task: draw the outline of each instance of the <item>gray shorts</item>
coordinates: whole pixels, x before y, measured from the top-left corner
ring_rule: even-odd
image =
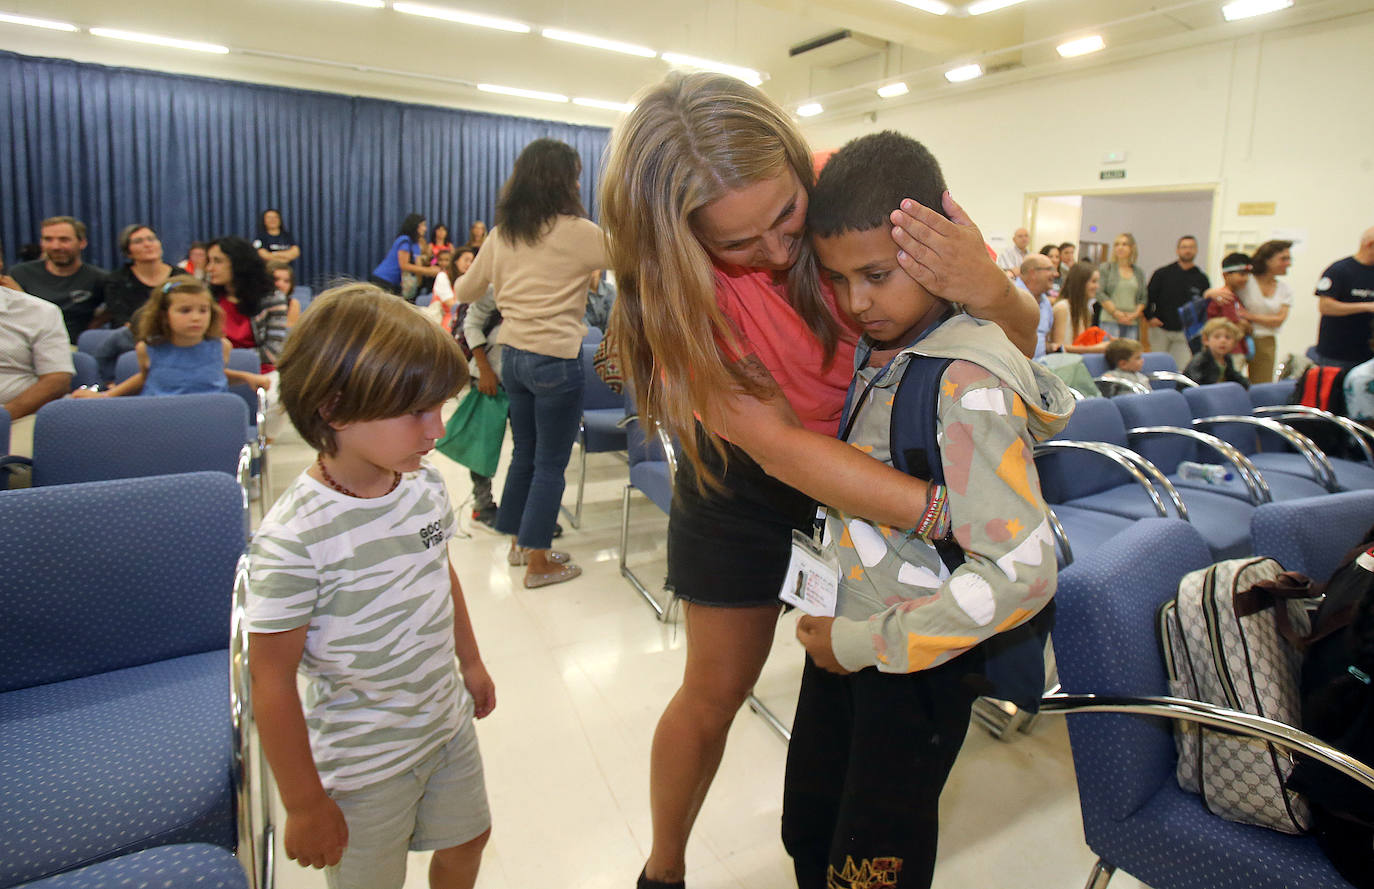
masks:
[[[325,869],[329,889],[401,889],[404,882],[407,852],[443,849],[466,844],[490,828],[491,821],[478,742],[469,709],[458,732],[452,739],[405,772],[363,789],[330,794],[342,810],[349,832],[348,843],[339,865]]]

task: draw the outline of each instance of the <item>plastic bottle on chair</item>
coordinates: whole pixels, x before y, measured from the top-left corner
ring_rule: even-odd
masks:
[[[1221,465],[1200,463],[1192,461],[1182,461],[1178,466],[1178,474],[1181,479],[1200,481],[1210,484],[1220,484],[1233,479],[1235,475],[1226,467]]]

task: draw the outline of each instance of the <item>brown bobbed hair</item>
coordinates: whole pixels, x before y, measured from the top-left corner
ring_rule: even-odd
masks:
[[[419,410],[428,410],[452,398],[467,384],[469,375],[464,355],[454,339],[410,304],[368,283],[346,283],[329,289],[313,301],[289,335],[277,365],[281,388],[280,399],[295,428],[312,448],[331,456],[338,451],[333,423],[342,424],[392,418]]]
[[[211,320],[204,335],[205,340],[219,339],[223,336],[222,332],[224,313],[205,283],[192,275],[180,274],[172,277],[162,285],[153,289],[150,298],[136,313],[136,340],[155,345],[171,339],[171,330],[167,315],[174,297],[181,294],[202,295],[210,304]]]
[[[1263,275],[1268,273],[1268,264],[1271,259],[1292,247],[1293,243],[1291,240],[1269,240],[1257,247],[1251,256],[1251,274],[1256,275]]]
[[[733,77],[712,73],[674,74],[644,91],[612,136],[601,194],[601,213],[618,290],[610,324],[619,341],[622,363],[635,387],[638,412],[647,434],[661,425],[675,433],[700,482],[716,488],[719,481],[702,465],[694,429],[696,416],[707,414],[716,401],[738,391],[765,398],[772,393],[767,382],[751,378],[721,350],[739,346],[734,330],[717,305],[713,259],[695,235],[694,213],[730,192],[791,172],[810,193],[815,177],[810,150],[788,115],[762,92]],[[788,273],[787,298],[833,360],[841,328],[821,292],[818,269],[809,241],[803,237],[800,258]],[[711,446],[724,455],[719,438],[710,436]]]

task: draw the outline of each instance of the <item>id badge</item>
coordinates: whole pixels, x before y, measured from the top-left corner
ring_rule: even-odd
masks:
[[[810,536],[794,530],[790,561],[779,595],[781,600],[812,616],[833,617],[836,609],[838,586],[838,566],[835,561],[826,557]]]

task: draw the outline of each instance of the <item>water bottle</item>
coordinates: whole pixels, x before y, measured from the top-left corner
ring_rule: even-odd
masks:
[[[1178,467],[1178,474],[1181,479],[1200,481],[1213,485],[1234,479],[1233,473],[1226,466],[1214,464],[1206,464],[1190,461],[1182,461]]]

